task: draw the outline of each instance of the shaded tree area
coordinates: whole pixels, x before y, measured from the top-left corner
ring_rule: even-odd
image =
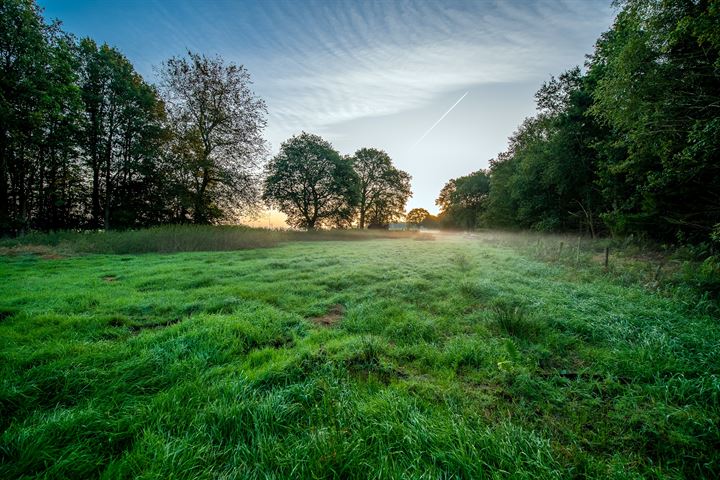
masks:
[[[325,227],[345,228],[351,225],[359,200],[359,178],[353,169],[351,160],[340,155],[329,142],[316,135],[302,132],[283,143],[278,154],[267,164],[263,198],[269,205],[277,208],[288,216],[287,223],[294,227],[312,230]]]
[[[720,2],[713,0],[690,1],[686,0],[634,0],[625,3],[612,29],[600,38],[590,64],[591,73],[598,78],[592,113],[612,129],[613,135],[598,148],[605,158],[600,170],[600,183],[611,206],[603,216],[609,227],[621,233],[637,230],[648,231],[667,238],[678,234],[693,238],[705,239],[720,220],[720,27]]]
[[[165,62],[162,72],[162,86],[173,133],[172,150],[179,160],[180,173],[187,182],[186,203],[181,205],[180,217],[198,223],[207,223],[224,218],[237,211],[246,212],[256,207],[260,195],[258,174],[261,160],[265,152],[265,143],[261,135],[266,123],[266,109],[264,101],[255,96],[251,89],[250,75],[244,67],[225,63],[220,57],[210,58],[189,51],[187,58],[174,57]]]
[[[387,228],[388,224],[404,217],[405,204],[411,195],[409,174],[396,168],[386,152],[373,148],[361,148],[351,156],[342,156],[327,141],[316,135],[302,132],[283,143],[279,152],[266,166],[263,198],[267,205],[277,209],[286,214],[288,224],[293,227],[312,230],[320,228]]]
[[[163,96],[134,70],[133,65],[116,49],[87,38],[79,40],[62,31],[58,22],[46,23],[39,8],[32,0],[0,0],[0,234],[16,234],[30,229],[129,228],[176,222],[211,223],[240,210],[246,211],[259,202],[258,159],[263,152],[264,104],[251,92],[249,74],[241,67],[189,53],[188,58],[172,58],[164,66]]]
[[[442,226],[452,228],[471,229],[481,226],[481,216],[485,210],[490,188],[490,180],[488,175],[485,171],[479,170],[468,175],[447,181],[435,203],[440,209],[439,220]]]
[[[410,184],[411,176],[405,172],[394,167],[390,158],[387,153],[381,150],[370,148],[364,148],[357,151],[351,158],[353,169],[357,173],[359,182],[358,221],[358,226],[361,230],[367,227],[374,228],[384,228],[390,223],[399,220],[403,217],[407,201],[411,194]]]
[[[538,114],[524,121],[510,139],[508,149],[490,162],[488,194],[477,211],[453,212],[458,179],[449,181],[437,201],[452,226],[470,227],[479,225],[530,228],[543,231],[581,231],[593,236],[599,233],[625,234],[636,233],[664,240],[706,241],[720,230],[720,20],[720,3],[716,0],[629,0],[618,3],[620,9],[613,27],[598,39],[594,53],[588,57],[585,71],[576,68],[548,81],[536,94]]]
[[[576,68],[550,80],[535,94],[539,112],[536,117],[526,119],[510,139],[508,150],[490,162],[490,193],[482,220],[488,224],[499,226],[528,228],[544,231],[565,231],[578,229],[592,236],[596,234],[599,224],[598,214],[604,207],[598,184],[598,153],[593,145],[606,137],[607,131],[587,112],[593,103],[589,86],[591,81]]]
[[[164,207],[165,189],[168,180],[163,163],[163,147],[168,135],[165,126],[165,111],[155,88],[144,81],[125,57],[115,49],[105,45],[98,47],[91,39],[83,39],[78,46],[80,65],[78,83],[82,106],[77,154],[91,180],[79,185],[89,187],[89,227],[109,229],[113,227],[122,228],[155,224],[167,221],[169,213]]]

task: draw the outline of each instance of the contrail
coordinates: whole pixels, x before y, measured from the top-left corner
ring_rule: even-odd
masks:
[[[461,102],[470,91],[466,91],[439,119],[414,143],[411,149],[418,145],[445,117]]]

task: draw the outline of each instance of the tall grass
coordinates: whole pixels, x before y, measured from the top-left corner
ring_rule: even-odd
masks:
[[[420,238],[428,235],[414,232],[392,232],[380,230],[356,230],[300,231],[264,229],[241,226],[216,226],[171,225],[144,229],[119,231],[65,231],[45,233],[30,233],[20,237],[0,240],[0,253],[16,253],[31,252],[39,247],[38,253],[48,253],[47,249],[41,247],[52,247],[56,253],[92,253],[115,254],[187,252],[194,251],[226,251],[272,247],[284,242],[299,241],[329,241],[362,240],[385,238]]]

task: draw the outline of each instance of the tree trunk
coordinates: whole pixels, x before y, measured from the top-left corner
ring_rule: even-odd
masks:
[[[0,133],[0,233],[4,233],[9,230],[9,212],[8,189],[8,175],[6,141],[6,132],[4,131]]]
[[[90,150],[92,174],[93,174],[91,199],[92,207],[92,228],[98,228],[100,223],[100,165],[98,143],[98,114],[91,110],[91,126],[92,130],[90,136]]]
[[[205,194],[209,181],[209,171],[206,167],[202,169],[202,181],[196,193],[195,204],[195,210],[193,215],[193,219],[194,223],[199,224],[203,224],[207,222],[207,219],[205,213],[204,198]]]
[[[112,195],[111,174],[113,139],[115,131],[114,117],[115,109],[114,106],[110,111],[108,134],[105,156],[105,190],[104,213],[104,228],[107,232],[111,227],[110,222],[110,218]],[[110,100],[114,102],[114,98]]]

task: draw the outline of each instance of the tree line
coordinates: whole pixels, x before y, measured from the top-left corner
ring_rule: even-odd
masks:
[[[361,148],[351,156],[341,156],[327,141],[316,135],[302,132],[283,143],[278,154],[266,166],[263,199],[287,215],[287,222],[294,227],[313,229],[322,227],[347,228],[355,225],[359,228],[381,228],[403,218],[406,203],[411,194],[409,174],[394,167],[390,158],[386,152],[372,148]]]
[[[574,68],[548,80],[536,94],[537,114],[524,120],[509,140],[508,149],[490,161],[490,167],[447,182],[436,202],[441,211],[439,220],[443,225],[456,228],[499,227],[526,228],[544,231],[577,231],[593,236],[607,233],[620,235],[639,234],[663,240],[692,241],[720,240],[720,3],[716,0],[627,0],[618,2],[619,11],[611,29],[598,38],[593,53],[588,56],[583,69]]]
[[[90,38],[77,39],[61,29],[58,22],[46,23],[38,6],[31,0],[1,0],[0,5],[0,211],[0,233],[16,233],[30,229],[127,228],[182,222],[207,223],[226,216],[233,206],[253,204],[258,195],[254,170],[263,152],[264,103],[251,92],[248,72],[243,67],[225,64],[221,59],[195,54],[170,59],[161,66],[161,82],[157,86],[146,82],[122,53],[107,45],[98,45]]]
[[[308,229],[357,225],[361,228],[379,226],[400,218],[410,194],[410,175],[395,168],[388,154],[378,149],[362,149],[351,156],[342,156],[318,136],[303,133],[285,142],[276,158],[266,163],[268,151],[263,135],[267,112],[264,101],[253,92],[250,75],[244,67],[193,52],[169,59],[161,65],[158,85],[147,83],[123,54],[113,47],[97,44],[90,38],[78,39],[61,29],[59,22],[46,22],[34,0],[0,0],[0,234],[15,234],[31,230],[136,228],[169,223],[216,223],[256,212],[266,202],[287,213],[290,225]]]

